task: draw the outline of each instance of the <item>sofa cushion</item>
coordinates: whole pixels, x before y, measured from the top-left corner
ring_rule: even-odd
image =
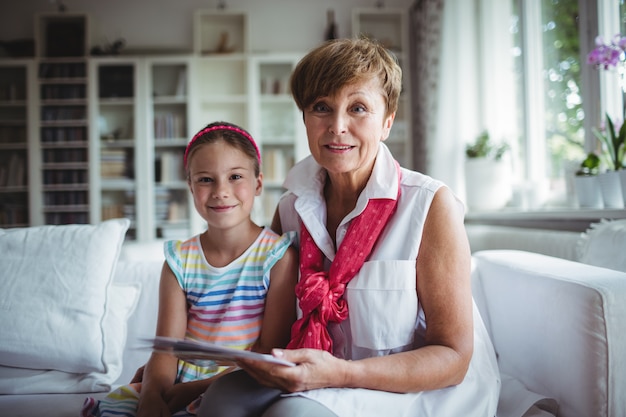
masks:
[[[104,359],[107,369],[103,372],[72,373],[56,370],[45,370],[0,366],[0,394],[37,394],[76,393],[109,391],[122,371],[124,349],[126,344],[127,332],[127,322],[135,307],[139,298],[140,286],[127,284],[112,284],[109,290],[109,298],[108,307],[105,316],[104,328],[105,340]],[[46,354],[44,350],[42,356]]]
[[[0,230],[0,251],[3,255],[0,259],[0,284],[3,290],[0,294],[0,332],[2,339],[0,346],[0,365],[16,368],[51,370],[73,373],[107,373],[113,345],[109,327],[105,326],[105,315],[109,301],[107,295],[125,233],[129,225],[128,219],[114,219],[95,225],[44,226],[16,229]]]
[[[579,261],[587,264],[616,270],[626,272],[626,219],[609,221],[604,219],[600,222],[591,224],[589,229],[581,235],[577,248]]]

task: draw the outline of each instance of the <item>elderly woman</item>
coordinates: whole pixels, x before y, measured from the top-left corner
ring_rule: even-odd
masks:
[[[274,349],[273,355],[297,364],[293,367],[248,360],[240,363],[247,373],[234,372],[229,385],[227,376],[206,391],[200,415],[260,415],[264,417],[346,416],[479,416],[495,416],[500,382],[494,351],[472,299],[470,283],[470,252],[463,224],[464,206],[442,182],[399,166],[384,143],[392,128],[401,88],[401,71],[394,58],[381,46],[370,40],[340,40],[323,44],[306,55],[297,66],[291,78],[291,91],[303,115],[311,155],[292,168],[284,184],[287,190],[279,203],[272,227],[278,234],[293,230],[299,233],[300,277],[296,291],[300,311],[287,349]],[[243,401],[242,391],[248,389],[249,397],[259,399],[258,408],[233,414],[232,404]],[[248,378],[245,384],[233,382],[238,378]]]

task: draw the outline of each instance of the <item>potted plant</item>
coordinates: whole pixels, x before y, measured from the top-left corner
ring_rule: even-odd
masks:
[[[593,128],[593,133],[600,142],[602,147],[602,161],[607,168],[607,170],[599,175],[600,185],[603,194],[604,206],[610,208],[623,208],[625,203],[624,194],[626,187],[626,172],[624,169],[624,156],[626,148],[626,123],[622,123],[620,127],[616,127],[609,115],[606,113],[606,128],[601,130]]]
[[[579,207],[584,208],[604,208],[603,196],[601,192],[598,177],[600,162],[600,158],[594,153],[589,153],[586,158],[582,161],[574,179],[574,187]]]
[[[472,143],[467,145],[465,151],[466,158],[465,163],[466,197],[466,204],[470,210],[497,210],[505,206],[511,198],[512,192],[511,168],[508,159],[504,157],[509,149],[508,143],[493,143],[488,131],[483,131]]]
[[[606,114],[607,125],[605,130],[601,131],[594,129],[594,133],[601,143],[603,160],[608,170],[599,174],[600,185],[603,193],[605,207],[616,208],[623,208],[626,204],[626,172],[624,172],[624,155],[626,144],[626,128],[624,123],[617,129],[608,114]],[[596,38],[596,47],[587,55],[587,63],[600,70],[615,71],[619,78],[622,94],[626,93],[626,38],[617,33],[609,42],[605,42],[601,36]]]

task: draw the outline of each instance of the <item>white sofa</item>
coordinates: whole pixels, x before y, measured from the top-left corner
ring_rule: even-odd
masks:
[[[558,408],[558,416],[573,417],[626,416],[626,337],[622,328],[626,322],[626,273],[526,251],[506,250],[475,251],[473,258],[473,286],[474,296],[495,346],[503,379],[503,386],[498,415],[502,417],[520,416],[530,408],[529,415],[543,415]],[[112,386],[128,382],[137,368],[145,362],[150,353],[140,348],[141,338],[153,335],[156,323],[158,283],[162,265],[161,242],[144,245],[128,243],[123,246],[114,272],[113,285],[132,286],[140,289],[132,314],[128,317],[121,369],[117,368]],[[29,382],[28,377],[14,381],[0,381],[4,394],[0,396],[0,417],[32,416],[62,417],[77,416],[86,396],[102,398],[107,392],[43,393],[45,386],[55,388],[49,380]],[[19,387],[38,391],[28,394],[14,394],[10,389],[12,382]],[[5,236],[0,232],[0,251]],[[81,338],[66,343],[81,344]],[[0,301],[0,315],[4,305]]]

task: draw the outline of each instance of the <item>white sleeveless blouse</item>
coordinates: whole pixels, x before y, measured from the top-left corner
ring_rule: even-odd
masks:
[[[444,184],[427,176],[402,168],[401,183],[401,195],[397,209],[365,264],[348,285],[345,294],[349,309],[349,319],[330,328],[335,356],[354,360],[414,349],[424,344],[423,338],[426,326],[424,314],[416,294],[415,267],[426,217],[435,192]],[[400,394],[366,389],[331,388],[312,390],[295,394],[305,396],[322,403],[340,417],[379,417],[383,416],[484,417],[495,416],[500,387],[500,377],[493,347],[478,311],[474,305],[474,352],[467,375],[461,384],[448,388],[424,392]],[[285,182],[288,191],[278,204],[283,232],[293,231],[300,232],[300,220],[305,224],[330,264],[335,255],[333,243],[326,230],[326,209],[322,191],[326,175],[312,157],[308,157],[291,170]],[[385,145],[381,143],[372,176],[358,200],[355,208],[342,222],[337,231],[336,242],[340,245],[351,219],[363,211],[369,198],[396,198],[398,180],[393,158]]]

